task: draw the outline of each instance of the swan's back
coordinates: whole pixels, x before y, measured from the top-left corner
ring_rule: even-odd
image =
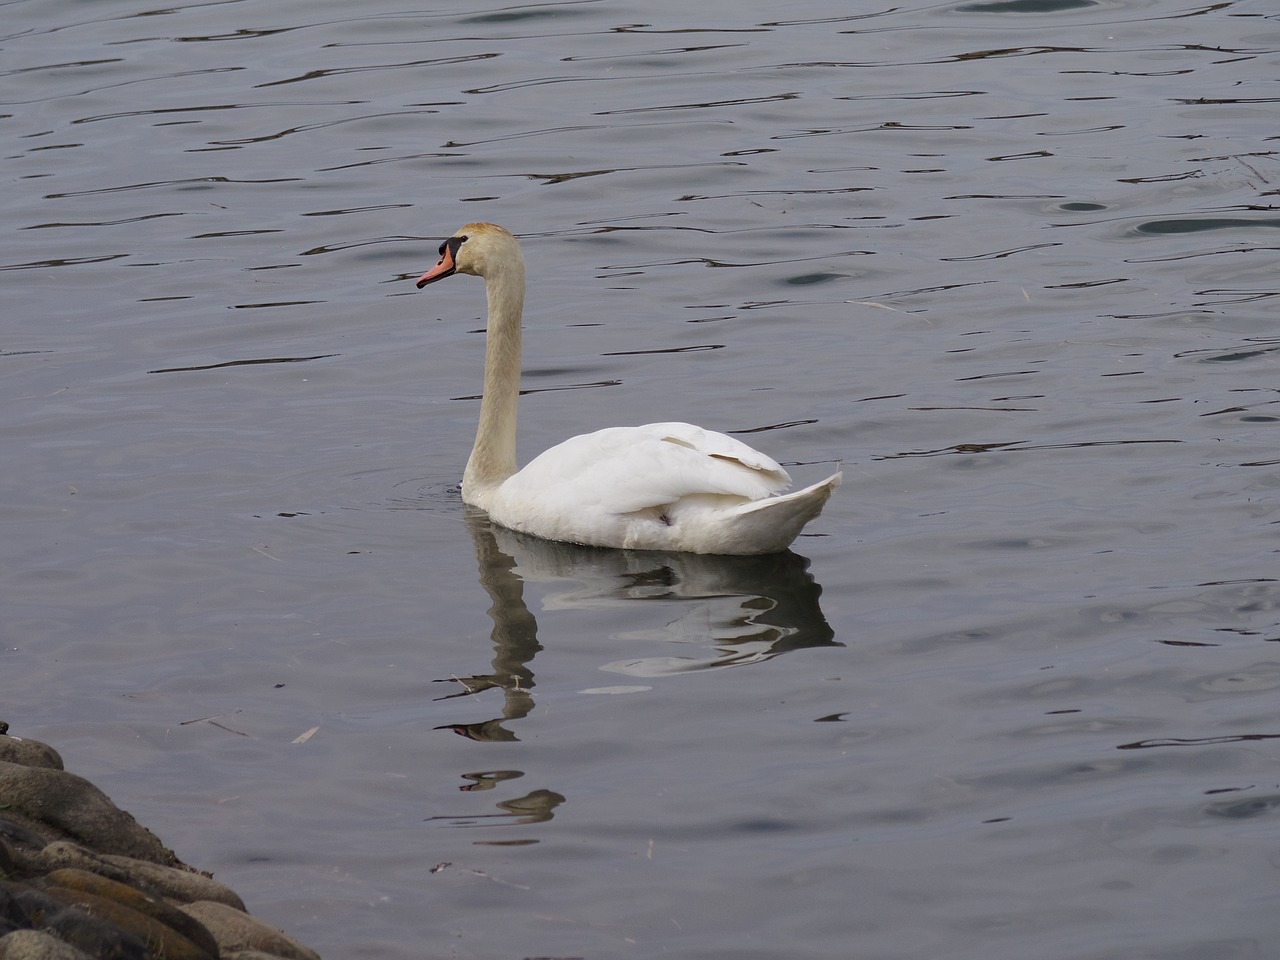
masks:
[[[684,423],[660,423],[634,427],[612,428],[573,437],[540,455],[496,489],[486,508],[496,523],[552,539],[602,546],[733,554],[769,553],[785,550],[804,524],[819,512],[839,480],[839,474],[819,485],[786,497],[777,496],[790,486],[790,476],[776,461],[733,438]]]

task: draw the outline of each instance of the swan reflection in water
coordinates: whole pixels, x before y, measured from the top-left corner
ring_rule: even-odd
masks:
[[[614,641],[669,641],[681,651],[662,656],[619,657],[599,665],[599,669],[632,678],[652,678],[691,671],[761,662],[795,649],[839,645],[819,606],[821,588],[807,572],[809,560],[791,552],[758,556],[722,556],[590,548],[523,535],[491,524],[481,511],[468,511],[466,522],[475,542],[481,585],[489,595],[495,653],[488,672],[439,681],[459,683],[461,690],[438,699],[465,697],[496,688],[503,693],[502,715],[485,721],[439,727],[479,741],[513,741],[519,739],[503,723],[528,716],[534,706],[532,660],[542,648],[537,638],[537,621],[524,600],[525,582],[549,582],[562,585],[543,600],[544,610],[615,608],[644,601],[655,603],[652,628],[614,634]]]
[[[668,641],[684,651],[676,655],[619,657],[616,644],[610,648],[612,660],[599,665],[600,669],[633,678],[650,678],[696,670],[761,662],[788,651],[809,647],[839,646],[818,605],[821,589],[807,572],[808,560],[793,553],[758,556],[717,556],[589,548],[521,535],[491,524],[481,511],[468,509],[466,521],[475,545],[481,585],[489,596],[494,652],[488,672],[439,679],[460,689],[437,700],[463,699],[492,689],[502,691],[501,715],[483,721],[437,726],[479,742],[511,742],[519,739],[505,724],[525,718],[534,708],[535,675],[530,665],[540,649],[537,620],[524,599],[525,582],[555,583],[558,587],[542,601],[545,610],[618,608],[641,602],[653,603],[653,627],[612,635],[612,641]],[[553,790],[538,789],[495,804],[499,812],[434,816],[426,819],[457,827],[526,825],[549,821],[566,798]],[[524,776],[523,771],[506,769],[463,773],[463,792],[487,791]],[[518,845],[538,842],[525,838],[477,841],[485,845]],[[597,694],[648,688],[631,686],[595,688]]]

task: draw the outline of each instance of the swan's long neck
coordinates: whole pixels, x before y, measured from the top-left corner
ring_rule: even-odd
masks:
[[[488,313],[484,385],[478,426],[474,445],[464,472],[462,491],[464,501],[486,509],[490,493],[517,470],[516,451],[516,431],[521,365],[521,328],[525,283],[525,266],[517,249],[515,257],[492,263],[486,274]]]

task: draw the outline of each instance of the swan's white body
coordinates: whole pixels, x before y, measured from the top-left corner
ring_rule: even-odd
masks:
[[[777,462],[735,439],[685,423],[660,423],[607,429],[566,439],[517,471],[515,448],[525,267],[516,239],[504,229],[492,224],[468,224],[441,246],[441,260],[417,282],[419,287],[459,271],[486,278],[489,310],[484,391],[476,440],[464,474],[462,493],[464,501],[486,511],[495,523],[544,538],[594,546],[716,554],[761,554],[785,551],[806,523],[816,517],[843,477],[839,472],[805,489],[784,495],[791,478]]]

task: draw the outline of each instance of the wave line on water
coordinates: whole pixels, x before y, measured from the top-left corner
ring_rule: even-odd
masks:
[[[161,368],[146,371],[151,374],[200,371],[247,365],[254,365],[303,362],[334,357],[339,354],[326,354],[303,357],[265,358],[256,358],[227,361],[210,364],[168,368]]]
[[[1083,441],[1070,443],[1028,444],[1024,441],[1013,441],[982,443],[962,443],[936,449],[917,451],[904,451],[899,453],[873,456],[873,460],[887,460],[960,454],[977,454],[993,452],[1012,453],[1049,450],[1144,444],[1178,444],[1186,441],[1178,439],[1124,439],[1116,440]]]

